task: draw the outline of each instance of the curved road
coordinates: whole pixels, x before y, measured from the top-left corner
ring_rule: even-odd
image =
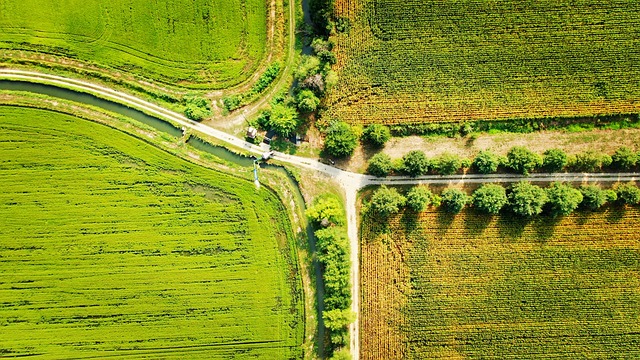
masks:
[[[350,326],[351,334],[351,349],[354,359],[359,359],[359,302],[360,298],[359,275],[359,243],[356,206],[357,192],[364,187],[370,185],[447,184],[506,182],[514,182],[525,180],[536,182],[568,181],[573,182],[604,182],[635,181],[640,179],[640,173],[577,173],[535,174],[527,176],[510,174],[433,176],[410,177],[398,176],[381,178],[344,171],[334,167],[323,164],[316,160],[276,152],[273,157],[282,162],[319,172],[333,178],[341,186],[345,193],[348,223],[348,235],[350,243],[353,309],[357,316],[355,322]],[[213,128],[191,120],[180,114],[131,95],[82,80],[64,78],[59,76],[29,71],[9,69],[0,69],[0,78],[48,84],[88,93],[131,107],[213,137],[226,143],[259,155],[264,152],[260,147]]]

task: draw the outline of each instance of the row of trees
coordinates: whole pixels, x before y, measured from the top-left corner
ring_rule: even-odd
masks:
[[[329,352],[339,354],[345,352],[338,349],[345,349],[349,341],[348,326],[355,319],[351,309],[350,259],[349,254],[349,245],[345,223],[344,210],[337,198],[325,195],[317,199],[312,206],[307,209],[306,214],[315,228],[316,245],[317,257],[322,266],[322,274],[325,292],[324,297],[324,310],[322,315],[325,326],[329,333],[330,345]]]
[[[554,217],[568,215],[580,207],[586,210],[595,211],[608,203],[634,206],[640,204],[640,190],[634,183],[618,184],[611,189],[602,189],[596,185],[583,185],[578,188],[573,188],[570,184],[555,182],[544,188],[525,181],[521,181],[512,185],[508,189],[499,184],[485,184],[474,191],[471,196],[459,189],[451,188],[445,190],[439,195],[434,194],[425,186],[414,186],[404,195],[400,193],[394,188],[382,186],[372,194],[369,204],[369,209],[379,215],[385,217],[398,212],[405,206],[415,212],[424,211],[428,206],[441,207],[444,211],[454,214],[459,213],[468,204],[478,211],[495,216],[505,209],[516,215],[527,217],[538,215],[544,212]]]
[[[546,151],[541,155],[533,152],[523,146],[515,146],[509,150],[506,156],[500,156],[488,150],[479,152],[473,160],[463,159],[453,154],[445,153],[434,159],[428,158],[424,152],[417,150],[410,151],[401,158],[394,160],[384,153],[378,153],[369,160],[367,171],[371,175],[383,177],[393,173],[399,173],[414,176],[429,174],[451,175],[467,169],[478,173],[485,174],[495,173],[502,170],[526,175],[537,170],[549,172],[569,171],[592,172],[607,170],[623,171],[628,170],[636,170],[640,162],[640,154],[627,147],[619,147],[612,156],[591,150],[570,156],[560,149],[551,149]]]

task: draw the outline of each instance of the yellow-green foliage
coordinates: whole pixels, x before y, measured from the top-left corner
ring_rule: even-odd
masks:
[[[295,258],[294,239],[286,210],[273,193],[263,188],[259,190],[250,182],[200,167],[174,157],[139,140],[104,126],[53,112],[2,106],[0,110],[0,324],[0,355],[17,356],[40,353],[47,358],[110,357],[117,356],[157,358],[238,358],[285,359],[301,357],[303,330],[303,303]]]
[[[562,218],[539,217],[531,221],[504,216],[489,216],[466,210],[455,216],[438,211],[429,211],[419,214],[399,214],[383,225],[378,218],[365,217],[362,226],[362,359],[369,359],[512,359],[570,358],[575,359],[638,358],[640,337],[640,237],[637,230],[640,225],[640,212],[637,207],[622,208],[614,205],[594,212],[577,212]]]
[[[180,84],[191,87],[200,86],[221,88],[236,84],[251,75],[264,55],[267,41],[267,3],[263,0],[202,0],[186,1],[168,0],[164,1],[136,0],[131,1],[73,0],[56,1],[38,0],[3,0],[0,4],[0,49],[27,50],[63,56],[108,67],[118,71],[129,72],[172,84]]]
[[[335,0],[335,17],[349,19],[351,26],[349,32],[334,37],[338,61],[337,68],[341,82],[328,95],[330,110],[326,115],[353,123],[366,122],[399,123],[571,116],[602,114],[637,113],[639,109],[640,52],[637,42],[639,35],[637,24],[640,20],[640,3],[636,0],[558,0],[552,1],[488,0]]]

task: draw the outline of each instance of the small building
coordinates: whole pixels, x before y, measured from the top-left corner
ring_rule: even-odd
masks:
[[[255,139],[258,131],[253,127],[249,127],[246,134],[246,137],[250,139]]]

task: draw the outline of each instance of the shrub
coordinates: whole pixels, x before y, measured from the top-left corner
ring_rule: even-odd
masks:
[[[552,172],[562,171],[568,162],[568,157],[566,153],[562,150],[558,149],[550,149],[544,152],[543,165],[546,170]]]
[[[549,208],[552,216],[562,216],[567,215],[574,211],[583,200],[583,194],[578,190],[573,188],[569,185],[563,184],[559,182],[553,182],[546,190],[548,201],[547,205]]]
[[[489,151],[481,151],[475,158],[472,165],[479,173],[484,174],[495,173],[500,165],[500,157],[497,155]]]
[[[242,101],[242,97],[239,95],[232,95],[225,97],[222,99],[223,107],[229,112],[230,112],[240,107]]]
[[[393,169],[392,159],[387,155],[383,153],[377,153],[370,159],[368,164],[367,171],[370,174],[375,176],[382,177],[389,175]]]
[[[443,206],[444,210],[450,213],[455,214],[459,213],[469,201],[469,197],[462,190],[450,188],[443,191],[441,197],[441,205]]]
[[[432,192],[427,188],[423,186],[413,186],[407,194],[406,199],[406,203],[408,207],[412,210],[416,212],[421,212],[431,203],[433,196]]]
[[[575,155],[570,162],[570,167],[575,170],[579,171],[590,172],[599,171],[604,167],[610,165],[612,161],[611,157],[607,155],[598,153],[594,151],[587,151]]]
[[[509,150],[507,157],[507,167],[518,173],[525,175],[528,175],[529,173],[542,165],[542,160],[541,156],[531,151],[524,147],[520,146],[516,146]]]
[[[211,115],[210,108],[209,104],[207,99],[201,97],[193,96],[188,96],[186,99],[186,107],[184,112],[186,117],[192,120],[200,121],[207,117]]]
[[[251,93],[256,94],[260,93],[266,89],[273,81],[277,76],[280,70],[281,66],[279,62],[274,62],[266,69],[265,73],[262,74],[256,83],[252,86]]]
[[[430,165],[429,159],[426,156],[424,152],[417,150],[413,150],[403,156],[403,171],[409,175],[413,177],[426,174],[428,172]]]
[[[629,205],[637,205],[640,201],[640,190],[632,183],[628,183],[623,185],[618,186],[616,190],[618,199],[624,204]]]
[[[605,195],[608,202],[614,202],[618,200],[618,195],[616,191],[611,189],[606,189],[608,190],[604,190]]]
[[[498,214],[501,209],[506,205],[508,201],[505,188],[497,184],[485,184],[475,191],[472,196],[472,205],[479,210],[493,215]]]
[[[328,129],[326,138],[325,139],[325,151],[332,156],[337,157],[346,157],[351,155],[357,146],[358,138],[351,126],[343,122],[337,122]]]
[[[383,185],[379,189],[375,191],[371,198],[371,210],[378,215],[385,217],[397,213],[400,209],[405,204],[406,200],[395,188],[389,188]]]
[[[540,187],[525,181],[521,181],[513,185],[509,194],[508,195],[510,210],[517,215],[524,217],[529,217],[540,214],[547,200],[546,192]]]
[[[434,166],[439,174],[444,175],[451,175],[456,173],[461,168],[462,164],[460,158],[456,155],[449,153],[444,153],[438,157],[438,158],[435,162]]]
[[[616,151],[612,157],[612,165],[616,168],[622,170],[627,170],[631,169],[637,165],[638,159],[638,155],[633,151],[627,147],[623,146],[616,150]]]
[[[294,132],[298,125],[298,118],[296,110],[281,103],[273,105],[271,111],[269,119],[269,124],[272,129],[278,134],[284,137],[288,137]]]
[[[386,126],[377,124],[373,124],[366,127],[363,133],[363,139],[366,143],[370,144],[375,147],[383,147],[388,140],[389,140],[391,136],[389,128]]]

